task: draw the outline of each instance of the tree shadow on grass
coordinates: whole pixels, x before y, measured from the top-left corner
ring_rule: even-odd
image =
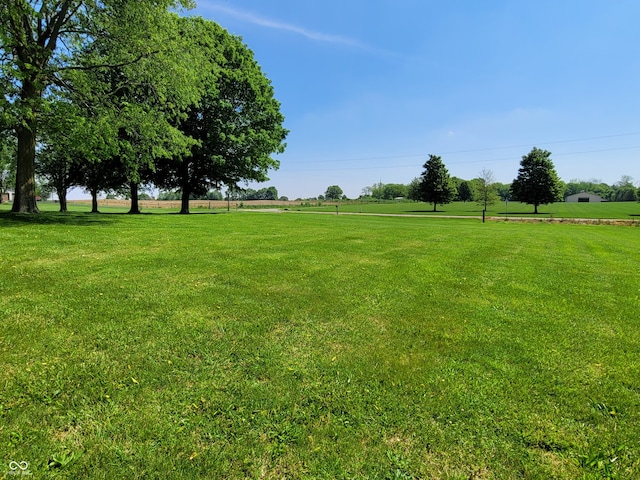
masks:
[[[173,215],[182,216],[203,215],[220,215],[224,213],[226,214],[227,213],[226,209],[224,212],[220,211],[199,211],[195,210],[197,211],[191,211],[187,213],[177,212],[155,212],[152,214],[157,215]]]
[[[447,214],[454,217],[457,216],[482,216],[482,210],[476,211],[471,210],[463,212],[457,211],[450,211],[442,209],[438,209],[435,211],[432,209],[424,209],[420,210],[407,210],[406,213],[421,214]],[[496,214],[491,214],[487,213],[487,215],[494,215]]]
[[[121,217],[126,214],[100,214],[81,212],[68,212],[64,213],[56,212],[42,212],[38,214],[28,214],[8,212],[0,212],[0,228],[13,227],[19,227],[27,225],[56,225],[85,226],[101,224],[112,224],[118,222]]]
[[[174,215],[179,216],[202,215],[219,215],[227,212],[195,211],[187,214],[183,214],[179,212],[143,212],[132,214],[125,212],[101,212],[97,213],[83,212],[42,212],[38,214],[30,214],[7,212],[0,212],[0,228],[15,227],[19,227],[27,225],[57,225],[80,226],[86,226],[102,224],[107,225],[116,224],[126,217],[158,215]]]
[[[446,210],[438,210],[434,211],[433,209],[422,209],[420,210],[407,210],[408,213],[426,213],[424,214],[431,213],[446,213]]]

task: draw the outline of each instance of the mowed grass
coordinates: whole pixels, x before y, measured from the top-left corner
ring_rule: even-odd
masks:
[[[336,203],[338,206],[337,213],[356,213],[393,215],[464,216],[481,218],[483,207],[475,202],[454,202],[444,205],[438,205],[435,213],[432,205],[422,202],[403,201],[363,202],[351,200],[336,202],[312,202],[304,201],[286,206],[276,201],[273,205],[257,205],[251,202],[234,202],[230,204],[230,211],[251,210],[278,209],[295,212],[336,213]],[[612,202],[592,203],[562,202],[538,206],[539,214],[534,214],[534,206],[516,202],[499,202],[489,206],[485,215],[491,219],[539,219],[613,219],[629,221],[640,226],[640,202]],[[155,201],[141,207],[143,212],[148,213],[168,212],[177,213],[180,209],[176,201]],[[214,201],[212,208],[206,205],[198,205],[194,202],[191,206],[191,212],[198,213],[227,212],[228,207],[225,202],[222,206]],[[129,205],[117,206],[100,203],[99,210],[103,213],[126,213],[129,209]],[[69,202],[69,209],[74,212],[89,212],[91,208],[86,202]],[[51,202],[41,202],[38,207],[43,211],[52,212],[59,210],[59,205]],[[10,204],[1,204],[0,212],[9,210]]]
[[[488,206],[486,215],[490,217],[506,218],[511,217],[538,218],[572,218],[595,219],[617,219],[636,220],[640,223],[640,204],[636,202],[613,202],[591,203],[562,202],[538,206],[538,214],[534,214],[534,207],[520,202],[498,202],[493,205]],[[425,215],[448,216],[470,216],[481,217],[483,207],[475,202],[454,202],[449,204],[437,206],[436,212],[433,212],[433,205],[421,202],[389,202],[371,203],[347,202],[339,204],[338,212]],[[292,206],[290,210],[336,212],[335,205],[316,205],[304,206]]]
[[[510,479],[638,478],[640,474],[640,426],[639,229],[632,227],[481,222],[474,220],[248,213],[190,215],[46,214],[34,217],[0,214],[0,474],[8,474],[10,461],[27,461],[34,478],[363,478]]]

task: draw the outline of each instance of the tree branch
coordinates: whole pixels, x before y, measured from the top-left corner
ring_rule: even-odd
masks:
[[[112,64],[107,63],[103,64],[84,66],[79,65],[73,66],[61,67],[58,71],[71,70],[86,71],[90,70],[103,69],[101,68],[112,69],[121,68],[130,65],[134,64],[145,58],[147,58],[160,52],[158,50],[138,55],[135,59],[128,61],[120,63]]]
[[[78,2],[74,9],[70,9],[74,0],[64,0],[55,14],[51,18],[45,30],[38,40],[38,44],[52,52],[55,48],[60,30],[78,10],[82,4],[82,1]]]

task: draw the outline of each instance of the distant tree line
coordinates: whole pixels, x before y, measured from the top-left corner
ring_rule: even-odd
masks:
[[[596,180],[584,180],[574,179],[565,184],[564,197],[578,193],[586,192],[598,195],[608,201],[620,202],[623,201],[637,201],[640,197],[640,188],[636,188],[633,183],[633,178],[624,174],[620,180],[613,185],[609,185]]]
[[[218,190],[210,190],[204,194],[200,195],[193,194],[188,198],[191,200],[212,200],[219,201],[224,199],[223,193]],[[173,200],[173,201],[182,199],[182,193],[179,191],[163,191],[158,194],[158,200]]]
[[[510,184],[495,182],[493,171],[485,169],[474,179],[466,180],[450,176],[440,156],[430,155],[423,167],[423,173],[407,185],[379,183],[363,188],[360,199],[380,201],[384,200],[405,199],[433,203],[435,212],[438,205],[442,205],[455,201],[475,201],[485,208],[498,201],[513,200],[533,205],[536,213],[538,206],[563,200],[568,196],[577,193],[586,192],[598,195],[606,201],[638,201],[640,197],[640,188],[634,186],[632,177],[625,175],[614,186],[595,180],[572,180],[567,183],[561,181],[551,160],[551,152],[534,147],[528,154],[522,157],[517,178]]]
[[[233,200],[249,201],[252,200],[279,200],[277,188],[273,186],[256,190],[249,188],[243,190],[229,191],[230,199]]]
[[[205,200],[220,201],[229,199],[235,201],[266,200],[284,200],[286,197],[278,197],[278,191],[274,186],[268,187],[257,190],[250,188],[235,190],[228,189],[225,195],[219,189],[210,190],[204,194],[200,195],[191,194],[190,200]],[[158,200],[182,200],[182,192],[173,190],[175,191],[161,191],[158,195]]]

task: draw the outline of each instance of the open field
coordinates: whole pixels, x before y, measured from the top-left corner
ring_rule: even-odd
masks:
[[[278,215],[250,213],[175,215],[156,213],[152,215],[92,215],[78,212],[32,216],[0,214],[0,476],[10,477],[9,462],[27,461],[32,478],[242,478],[631,479],[640,477],[640,336],[637,305],[640,299],[638,228],[591,225],[561,225],[497,222],[482,224],[476,220],[345,215]]]
[[[190,207],[194,212],[209,210],[225,211],[229,208],[233,210],[242,209],[277,208],[306,212],[335,212],[337,204],[340,212],[351,213],[368,213],[447,216],[482,216],[482,207],[473,202],[457,202],[439,206],[434,214],[433,205],[419,202],[387,202],[379,203],[351,201],[341,202],[273,201],[236,201],[228,203],[224,201],[190,201]],[[540,218],[548,219],[553,218],[617,219],[640,222],[640,202],[568,203],[558,203],[539,206],[539,214],[533,215],[533,206],[515,202],[501,202],[489,207],[486,213],[487,217],[494,217],[503,219],[511,217]],[[180,211],[180,201],[145,200],[140,202],[141,208],[146,210],[167,209],[173,211]],[[130,201],[121,200],[102,200],[98,203],[102,211],[127,211]],[[70,208],[79,211],[90,211],[90,201],[74,201],[69,203]],[[54,204],[43,204],[44,210],[52,210],[58,207]]]
[[[502,202],[488,207],[486,214],[488,217],[507,218],[512,217],[543,218],[623,219],[640,221],[640,204],[636,202],[571,203],[563,202],[539,206],[539,213],[535,215],[533,206],[516,202],[510,202],[506,204]],[[433,204],[412,202],[366,203],[355,203],[339,204],[339,211],[344,212],[426,215],[449,216],[482,216],[482,207],[474,202],[455,202],[445,205],[438,205],[437,212],[433,213]],[[301,210],[335,212],[335,205],[324,205],[306,208]]]

